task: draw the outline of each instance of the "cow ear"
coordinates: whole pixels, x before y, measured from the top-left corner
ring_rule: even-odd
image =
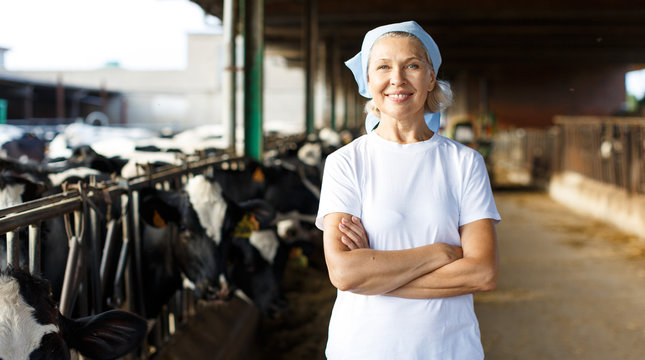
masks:
[[[177,210],[177,206],[173,206],[172,203],[171,198],[167,196],[162,196],[162,193],[157,192],[153,194],[147,194],[142,197],[140,209],[141,218],[148,224],[158,228],[165,228],[168,222],[178,222],[180,217],[179,211]]]
[[[253,212],[255,218],[260,224],[260,228],[265,228],[271,225],[276,216],[275,209],[267,202],[263,200],[259,199],[253,199],[240,203],[239,206],[246,211]]]
[[[106,360],[121,357],[133,351],[142,344],[147,331],[147,324],[146,320],[135,314],[119,310],[112,310],[96,315],[72,320],[59,315],[61,321],[63,337],[70,348],[75,349],[83,356],[98,360]]]

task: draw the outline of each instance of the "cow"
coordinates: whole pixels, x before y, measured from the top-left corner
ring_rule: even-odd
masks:
[[[0,360],[50,359],[70,359],[70,350],[75,350],[86,357],[99,360],[115,359],[133,351],[141,345],[147,330],[146,320],[134,314],[119,310],[112,310],[96,315],[75,319],[68,318],[60,313],[51,295],[49,283],[37,275],[33,275],[19,268],[8,267],[0,272]]]
[[[122,169],[128,160],[117,155],[108,157],[98,153],[89,145],[80,145],[72,150],[71,156],[65,158],[53,159],[49,160],[50,169],[59,171],[75,168],[89,168],[105,174],[120,174]]]
[[[212,236],[207,235],[196,213],[189,197],[185,192],[171,191],[163,191],[152,188],[141,190],[140,201],[142,257],[141,261],[142,275],[145,280],[143,290],[145,314],[147,318],[155,318],[174,293],[185,285],[193,289],[198,298],[209,299],[216,298],[221,278],[224,273],[220,250]],[[210,209],[215,213],[222,211],[217,207]]]
[[[198,174],[189,180],[182,192],[153,190],[150,194],[142,194],[141,214],[146,223],[142,242],[144,247],[143,272],[147,278],[156,277],[155,284],[176,288],[180,283],[194,289],[200,297],[227,299],[234,287],[239,289],[255,303],[263,314],[272,316],[286,310],[286,301],[280,289],[280,266],[286,262],[286,250],[282,248],[275,231],[271,226],[275,213],[267,203],[260,200],[238,203],[228,198],[217,181]],[[157,309],[155,302],[164,300],[152,299],[146,302],[147,308]],[[158,295],[160,289],[147,289]],[[170,253],[163,250],[165,248],[176,249]],[[178,234],[173,241],[173,233]]]
[[[110,176],[96,170],[82,167],[75,167],[62,171],[53,171],[46,165],[23,164],[9,159],[0,159],[0,207],[7,208],[61,192],[61,184],[65,182],[74,183],[87,180],[89,176],[105,180]],[[65,271],[65,265],[69,249],[66,228],[62,215],[44,220],[39,223],[41,243],[41,275],[48,280],[52,288],[54,298],[59,298],[61,293]],[[18,229],[19,245],[19,256],[20,262],[17,266],[26,267],[29,256],[28,252],[27,227]],[[108,206],[103,202],[92,202],[94,208],[100,207],[99,212],[99,221],[103,220],[107,216],[113,218],[117,217],[120,211],[118,203]],[[0,234],[0,268],[7,266],[6,235]]]
[[[46,145],[46,141],[31,133],[25,133],[18,138],[3,143],[0,150],[7,155],[5,156],[25,162],[30,162],[39,163],[43,161],[45,157]]]
[[[51,184],[48,178],[46,168],[37,164],[31,163],[22,163],[14,159],[0,157],[0,208],[5,208],[20,204],[24,202],[36,199],[40,197],[51,188]]]

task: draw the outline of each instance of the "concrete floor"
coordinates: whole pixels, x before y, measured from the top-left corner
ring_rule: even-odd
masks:
[[[503,360],[520,359],[645,359],[645,245],[645,241],[582,215],[577,214],[550,199],[547,195],[539,193],[496,193],[497,204],[503,220],[497,228],[500,253],[500,274],[497,291],[476,295],[476,311],[478,315],[487,359]]]

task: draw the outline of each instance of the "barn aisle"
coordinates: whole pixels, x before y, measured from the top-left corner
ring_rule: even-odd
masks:
[[[496,193],[497,204],[503,219],[498,228],[501,267],[497,291],[476,295],[476,311],[478,315],[487,359],[501,360],[522,359],[642,359],[645,352],[645,242],[592,219],[574,213],[550,199],[545,193]]]

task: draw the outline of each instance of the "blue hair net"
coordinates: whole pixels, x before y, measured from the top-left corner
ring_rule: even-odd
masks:
[[[359,94],[367,98],[373,98],[368,89],[367,78],[367,68],[369,56],[372,47],[376,40],[386,33],[395,32],[404,32],[412,34],[420,40],[424,46],[430,58],[435,74],[437,73],[441,64],[441,56],[438,47],[430,35],[419,25],[414,21],[397,23],[381,26],[369,31],[365,36],[362,44],[361,51],[345,63],[352,72],[359,88]],[[434,132],[438,132],[440,115],[439,113],[425,113],[424,116],[427,126]],[[367,132],[371,132],[381,119],[369,113],[366,118],[366,128]]]

